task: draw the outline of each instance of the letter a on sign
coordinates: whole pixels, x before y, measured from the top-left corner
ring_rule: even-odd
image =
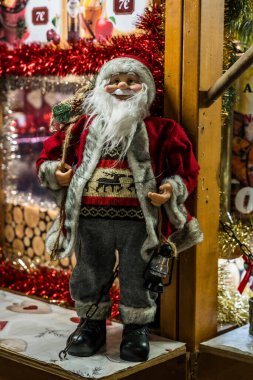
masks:
[[[131,14],[133,13],[135,9],[135,5],[134,0],[112,0],[115,2],[113,3],[114,9],[113,8],[114,12],[117,15],[122,15]]]

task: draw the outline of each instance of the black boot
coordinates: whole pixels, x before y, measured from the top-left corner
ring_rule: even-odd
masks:
[[[74,339],[68,351],[70,355],[82,357],[86,357],[94,355],[106,342],[106,320],[89,320],[87,324],[82,328],[80,336],[77,339],[78,333],[74,334],[74,336],[71,334],[67,341],[67,344],[73,336]],[[82,318],[80,324],[84,321]]]
[[[124,327],[122,340],[120,348],[120,355],[121,359],[128,361],[136,362],[145,361],[148,359],[149,353],[149,341],[148,330],[147,325],[127,324]]]

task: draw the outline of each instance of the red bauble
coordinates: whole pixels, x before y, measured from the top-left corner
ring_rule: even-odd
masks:
[[[51,29],[46,32],[47,41],[49,41],[53,40],[53,38],[55,34],[55,30],[53,29]]]
[[[61,39],[59,35],[56,33],[55,33],[53,37],[53,42],[56,46],[57,45],[60,43],[60,39]]]
[[[103,17],[101,17],[101,18],[97,20],[95,27],[95,35],[97,40],[99,41],[103,41],[111,37],[112,35],[113,30],[113,26],[112,22],[107,19],[106,19]]]

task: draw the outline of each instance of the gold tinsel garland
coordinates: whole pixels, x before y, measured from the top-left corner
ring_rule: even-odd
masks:
[[[219,258],[226,259],[230,260],[242,256],[242,252],[237,242],[231,237],[223,230],[221,229],[218,236],[219,254]],[[240,241],[242,243],[249,247],[253,246],[253,225],[244,223],[240,220],[234,221],[233,219],[231,226],[236,236]]]
[[[248,323],[249,313],[249,306],[248,301],[251,296],[252,298],[252,290],[248,287],[245,288],[243,294],[241,294],[231,286],[231,275],[226,265],[226,263],[219,261],[218,272],[218,323],[221,324],[231,323],[239,326]],[[218,238],[219,250],[219,258],[227,260],[227,264],[233,260],[242,256],[242,252],[237,242],[223,230],[220,230]],[[229,216],[230,220],[229,225],[239,241],[250,249],[253,245],[253,227],[252,223],[248,224],[244,224],[241,220],[236,220]]]
[[[220,264],[218,270],[218,279],[219,277],[218,285],[218,324],[224,324],[231,323],[240,326],[248,323],[249,315],[249,307],[248,300],[250,297],[250,293],[253,293],[248,289],[246,287],[244,294],[242,295],[238,292],[230,288],[229,283],[230,274],[229,273],[224,265],[225,264]]]

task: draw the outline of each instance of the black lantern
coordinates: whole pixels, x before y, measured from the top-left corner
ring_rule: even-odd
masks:
[[[157,251],[155,251],[144,273],[144,278],[145,280],[144,285],[145,289],[158,293],[162,293],[164,286],[167,286],[171,284],[175,256],[173,246],[169,243],[163,243]],[[165,284],[161,281],[168,276],[168,282]]]

